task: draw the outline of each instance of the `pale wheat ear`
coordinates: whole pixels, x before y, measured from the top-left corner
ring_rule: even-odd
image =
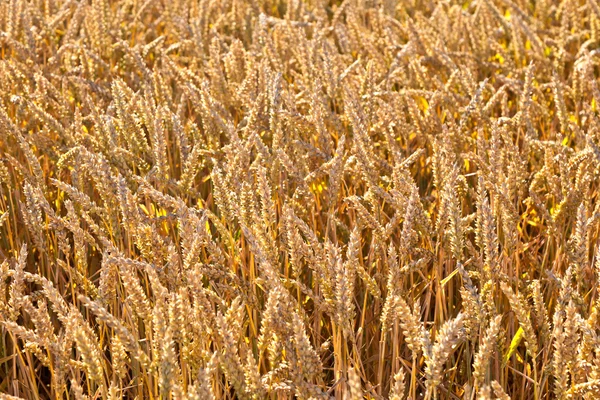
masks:
[[[538,349],[538,339],[530,320],[530,307],[523,297],[520,293],[515,293],[511,287],[504,282],[500,283],[502,290],[509,300],[512,308],[516,315],[519,323],[524,333],[524,338],[528,347],[528,352],[533,359],[536,360]]]
[[[403,370],[399,370],[394,376],[394,382],[390,390],[390,400],[403,400],[405,397],[405,374]]]
[[[427,397],[437,397],[437,386],[440,384],[443,377],[443,369],[449,355],[456,350],[459,344],[464,340],[463,315],[459,314],[456,318],[448,321],[442,326],[437,334],[435,342],[429,349],[424,351],[424,355],[426,359],[426,366],[425,371],[427,390]]]
[[[473,371],[475,388],[477,390],[487,385],[489,381],[489,373],[488,373],[490,361],[496,349],[501,324],[502,316],[496,316],[490,321],[490,325],[486,328],[485,333],[479,344],[479,349],[474,359]]]

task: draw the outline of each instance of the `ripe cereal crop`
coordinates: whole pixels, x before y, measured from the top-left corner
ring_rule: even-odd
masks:
[[[600,4],[593,0],[0,0],[0,399],[377,400],[491,400],[600,399]]]

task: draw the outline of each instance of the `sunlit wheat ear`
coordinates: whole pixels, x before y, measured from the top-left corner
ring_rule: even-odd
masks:
[[[219,362],[222,367],[224,372],[228,379],[240,395],[244,396],[248,396],[248,392],[241,360],[236,350],[235,341],[233,334],[226,325],[225,319],[221,314],[217,314],[216,320],[217,322],[219,331],[222,336],[223,349],[220,351],[222,352],[219,358]]]
[[[432,347],[430,351],[425,353],[427,359],[425,371],[427,378],[428,391],[435,391],[435,388],[441,383],[442,377],[443,367],[451,353],[455,351],[458,345],[464,338],[463,315],[459,314],[456,318],[446,322],[441,328],[437,334],[435,343]]]
[[[5,260],[0,266],[0,314],[3,318],[3,319],[7,318],[7,314],[9,310],[8,299],[7,294],[7,280],[9,276],[9,265],[8,260]]]
[[[501,289],[510,301],[511,307],[516,315],[524,334],[524,338],[527,344],[527,351],[534,360],[537,356],[538,348],[538,341],[537,336],[533,328],[529,315],[530,313],[529,306],[520,294],[515,294],[512,288],[504,282],[501,282]]]
[[[394,376],[393,385],[390,391],[390,400],[403,400],[405,397],[405,381],[406,377],[405,373],[400,369]]]
[[[24,287],[24,270],[26,266],[27,253],[27,245],[23,244],[21,248],[14,268],[13,277],[9,290],[8,311],[8,319],[12,321],[16,320],[19,313],[20,303],[22,299]]]
[[[548,312],[546,308],[545,303],[543,296],[541,292],[541,283],[537,280],[532,283],[533,289],[533,299],[535,310],[535,315],[536,329],[538,330],[540,338],[545,339],[549,335],[550,325],[549,326]]]
[[[123,344],[127,346],[127,350],[131,352],[133,357],[134,357],[143,365],[149,364],[149,360],[147,354],[143,351],[138,342],[132,334],[117,318],[112,315],[100,304],[89,299],[84,296],[81,296],[77,299],[90,310],[98,320],[105,324],[112,329],[119,338]]]
[[[423,348],[423,351],[430,351],[429,347],[431,346],[429,335],[425,330],[416,313],[412,310],[401,296],[398,296],[393,300],[396,304],[398,317],[409,348],[412,350],[413,357],[417,357],[417,355]]]
[[[511,398],[504,390],[500,384],[495,380],[491,382],[491,383],[494,393],[499,400],[510,400]]]
[[[490,386],[486,385],[485,384],[477,393],[477,398],[483,400],[493,400],[492,393]]]
[[[354,368],[348,368],[348,391],[345,398],[349,400],[358,400],[363,398],[363,393],[361,381],[359,376]]]
[[[77,347],[82,359],[83,364],[87,373],[89,379],[101,387],[103,391],[105,390],[104,369],[100,351],[98,347],[97,339],[90,331],[89,327],[83,326],[78,326],[74,335]]]
[[[496,343],[498,339],[498,335],[501,327],[500,324],[503,316],[497,316],[491,320],[490,324],[486,329],[485,334],[481,340],[478,352],[475,356],[473,368],[474,370],[473,374],[475,379],[474,382],[476,388],[482,388],[487,382],[489,364],[495,350]]]
[[[461,298],[463,302],[463,309],[465,316],[465,320],[464,324],[466,332],[469,338],[473,338],[478,332],[482,322],[486,319],[486,311],[482,299],[469,275],[460,262],[457,266],[457,268],[462,278],[463,286],[460,290]]]

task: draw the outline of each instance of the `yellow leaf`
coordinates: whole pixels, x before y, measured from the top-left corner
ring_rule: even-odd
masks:
[[[441,281],[440,280],[440,285],[443,286],[445,286],[447,282],[449,282],[452,278],[452,277],[458,273],[458,269],[456,269],[452,272],[445,278]]]
[[[316,193],[322,193],[324,188],[323,184],[321,183],[313,183],[311,186],[312,191]]]
[[[419,103],[419,107],[423,112],[427,112],[429,108],[429,104],[427,100],[423,97],[422,96],[418,96]]]
[[[523,330],[520,326],[519,328],[515,334],[511,342],[507,353],[505,354],[504,359],[504,364],[506,364],[510,358],[515,353],[523,338]]]

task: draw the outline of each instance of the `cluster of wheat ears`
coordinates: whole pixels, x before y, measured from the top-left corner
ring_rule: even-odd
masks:
[[[600,399],[600,36],[600,3],[592,0],[2,0],[0,10],[0,399],[394,399],[587,399]]]

